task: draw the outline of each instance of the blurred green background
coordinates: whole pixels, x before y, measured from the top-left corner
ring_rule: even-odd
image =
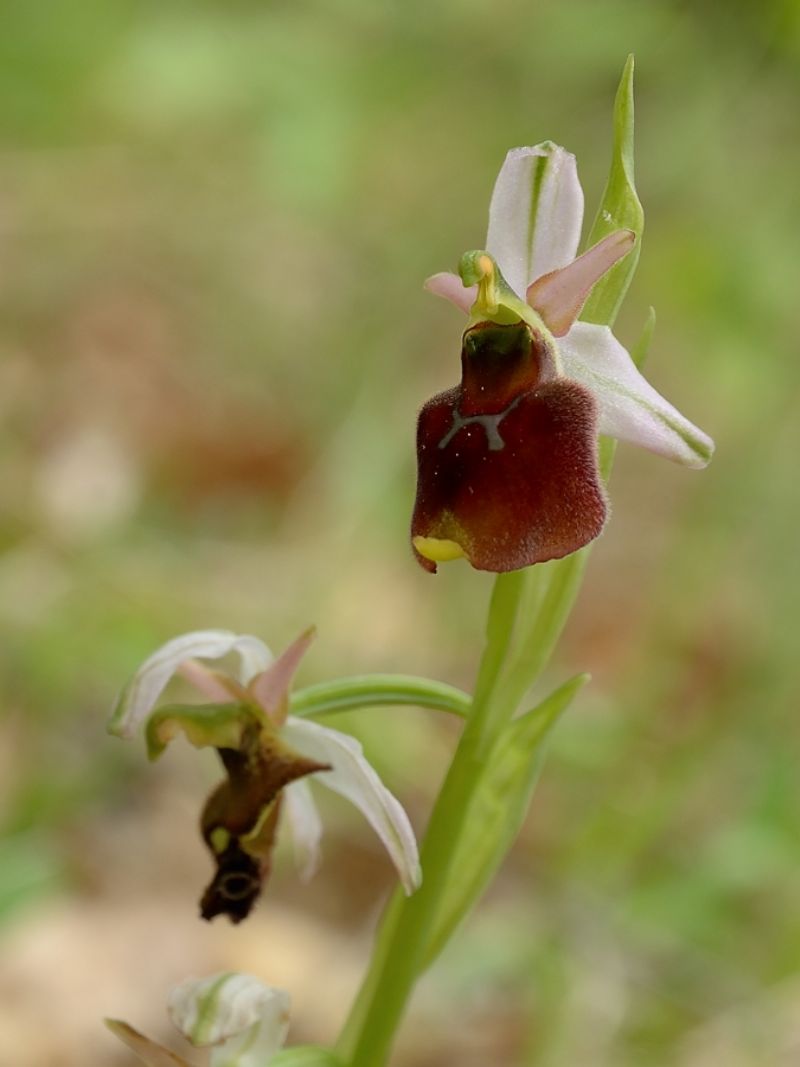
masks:
[[[421,293],[422,280],[483,242],[490,190],[507,147],[552,138],[576,152],[591,217],[609,164],[611,100],[627,52],[637,53],[637,180],[648,217],[641,266],[616,330],[630,344],[653,303],[659,319],[648,371],[655,384],[718,442],[718,458],[700,475],[622,447],[612,485],[614,511],[549,681],[586,668],[595,678],[558,730],[526,830],[488,898],[423,984],[396,1050],[397,1067],[601,1067],[795,1064],[800,1056],[800,846],[798,790],[799,424],[800,8],[791,0],[756,5],[605,0],[271,3],[248,0],[5,0],[0,11],[0,687],[0,1065],[21,1067],[131,1064],[97,1022],[110,1013],[165,1039],[164,994],[185,975],[238,966],[293,991],[293,1041],[332,1041],[368,955],[370,934],[392,875],[368,829],[344,805],[327,807],[326,862],[313,885],[301,889],[285,852],[257,914],[241,928],[197,923],[196,902],[210,867],[194,827],[215,763],[177,745],[157,767],[103,731],[116,690],[156,644],[182,631],[215,625],[260,634],[277,650],[311,621],[320,631],[300,681],[371,670],[427,673],[469,688],[474,673],[490,580],[458,563],[431,579],[412,562],[405,533],[413,494],[415,409],[457,378],[460,322],[454,309]],[[421,830],[455,735],[450,722],[397,708],[347,718]]]

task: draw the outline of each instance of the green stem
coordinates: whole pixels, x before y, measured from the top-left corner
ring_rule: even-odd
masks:
[[[486,744],[499,725],[494,710],[493,698],[500,683],[502,670],[513,638],[521,601],[526,590],[529,572],[523,570],[498,575],[494,584],[489,610],[486,633],[486,645],[479,668],[474,695],[471,702],[468,730],[465,734],[474,732],[477,739]]]
[[[481,662],[472,709],[444,783],[433,810],[420,856],[425,874],[423,886],[409,899],[396,892],[387,908],[370,969],[337,1046],[337,1054],[352,1067],[381,1067],[386,1061],[394,1035],[415,982],[422,968],[439,901],[445,888],[473,790],[488,751],[497,733],[505,724],[496,713],[494,697],[514,628],[520,596],[525,586],[524,571],[497,577],[490,607],[486,646]]]
[[[578,593],[588,558],[588,548],[561,560],[542,565],[543,569],[549,568],[544,594],[520,642],[519,650],[511,662],[501,691],[498,695],[499,715],[511,715],[547,665],[568,619]]]
[[[290,705],[290,714],[303,717],[317,717],[365,707],[400,705],[421,707],[448,712],[464,717],[468,714],[473,699],[461,690],[446,684],[419,677],[396,674],[373,674],[344,677],[310,686],[292,693]]]

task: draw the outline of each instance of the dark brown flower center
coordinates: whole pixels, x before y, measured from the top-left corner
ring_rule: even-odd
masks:
[[[418,481],[411,537],[420,565],[433,572],[438,562],[464,555],[476,568],[498,572],[516,569],[574,553],[600,533],[606,516],[605,496],[597,471],[597,416],[595,400],[581,384],[553,374],[553,357],[548,341],[523,322],[504,326],[484,322],[467,331],[462,344],[462,384],[431,399],[420,412],[417,437]]]

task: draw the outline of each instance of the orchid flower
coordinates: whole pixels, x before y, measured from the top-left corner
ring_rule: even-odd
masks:
[[[268,874],[279,815],[284,808],[294,835],[295,850],[303,879],[311,877],[319,864],[321,824],[306,776],[314,774],[318,782],[351,801],[363,813],[384,844],[409,895],[420,883],[421,877],[416,839],[404,810],[368,762],[359,743],[351,736],[303,718],[288,716],[289,690],[294,674],[315,633],[312,628],[301,635],[276,659],[258,638],[222,630],[197,631],[168,641],[144,662],[122,692],[109,724],[110,733],[129,739],[143,724],[150,759],[156,759],[180,730],[195,747],[215,747],[228,776],[208,799],[201,818],[202,834],[218,869],[201,902],[201,915],[208,920],[223,912],[236,923],[247,917]],[[177,672],[212,703],[156,705],[167,683]],[[199,660],[218,660],[234,653],[238,656],[238,670],[233,675],[213,670]]]
[[[608,326],[576,321],[589,294],[599,279],[633,248],[636,238],[632,230],[617,230],[577,257],[584,202],[574,156],[551,142],[509,151],[496,182],[490,206],[486,249],[464,254],[457,274],[441,273],[427,279],[426,289],[451,301],[469,317],[462,344],[462,384],[431,399],[421,410],[418,427],[418,486],[411,535],[417,560],[432,573],[439,562],[464,556],[477,568],[501,573],[570,554],[596,537],[603,527],[608,509],[597,465],[597,433],[627,441],[693,468],[707,465],[714,444],[649,385]]]
[[[199,980],[189,980],[172,990],[168,1002],[168,1012],[174,1025],[193,1046],[212,1048],[208,1067],[266,1067],[282,1047],[288,1031],[290,998],[285,991],[268,986],[250,975],[223,973]],[[143,1035],[122,1021],[108,1019],[105,1025],[149,1067],[192,1067],[187,1061]]]

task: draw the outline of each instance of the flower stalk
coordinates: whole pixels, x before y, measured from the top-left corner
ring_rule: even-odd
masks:
[[[562,559],[497,575],[488,616],[486,639],[469,716],[431,815],[421,851],[424,882],[415,895],[405,899],[396,891],[387,907],[377,938],[371,965],[336,1047],[337,1055],[351,1067],[383,1067],[415,983],[432,958],[431,941],[437,919],[447,895],[458,850],[491,759],[525,695],[547,665],[576,600],[590,549],[585,548]],[[611,326],[635,270],[644,220],[633,181],[633,60],[630,56],[623,73],[614,108],[614,152],[608,183],[589,241],[590,246],[613,230],[623,228],[636,234],[636,255],[621,260],[597,285],[587,310],[595,323]],[[495,275],[478,261],[474,282],[479,284],[478,301],[497,306],[497,292],[489,286]],[[608,480],[615,442],[604,440],[600,458],[601,475]]]

